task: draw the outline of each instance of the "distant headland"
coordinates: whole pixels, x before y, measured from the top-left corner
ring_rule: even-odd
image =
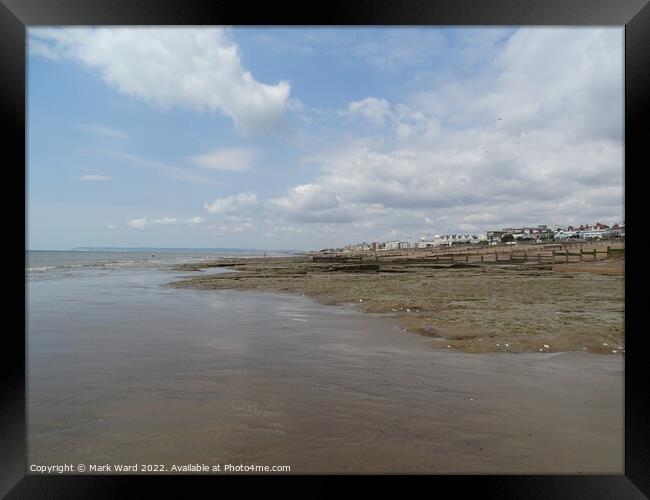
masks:
[[[71,251],[99,251],[122,252],[143,252],[166,253],[205,253],[203,252],[216,253],[263,254],[266,253],[279,254],[288,254],[301,253],[301,251],[292,249],[265,250],[261,249],[235,248],[180,248],[158,247],[97,247],[85,246],[72,248]]]

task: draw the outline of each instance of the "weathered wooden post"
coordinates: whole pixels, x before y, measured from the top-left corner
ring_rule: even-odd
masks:
[[[555,260],[556,250],[552,250],[552,264],[556,263],[555,262]]]
[[[483,262],[484,260],[484,254],[480,254],[480,261]]]
[[[567,251],[565,253],[565,263],[569,263],[569,252],[567,248]]]

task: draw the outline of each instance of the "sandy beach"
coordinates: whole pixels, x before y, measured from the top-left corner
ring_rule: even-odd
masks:
[[[25,342],[11,358],[25,363],[25,405],[26,449],[28,474],[375,474],[616,475],[619,484],[644,444],[632,438],[641,420],[625,409],[626,389],[636,403],[634,356],[640,354],[626,333],[626,267],[636,262],[625,239],[636,234],[625,186],[631,122],[623,111],[640,88],[636,60],[625,49],[639,46],[640,20],[650,8],[626,6],[628,22],[590,25],[440,23],[435,19],[470,19],[463,8],[447,16],[417,3],[404,10],[417,25],[221,25],[35,24],[22,27],[18,13],[7,31],[20,49],[10,62],[20,70],[14,103],[22,102],[18,122],[26,140],[14,140],[25,168]],[[526,20],[532,14],[549,18],[548,9],[535,8],[507,18]],[[19,424],[12,447],[21,454]],[[562,6],[560,17],[584,10]]]

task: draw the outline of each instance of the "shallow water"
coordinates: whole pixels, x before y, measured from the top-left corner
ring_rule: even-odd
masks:
[[[28,284],[28,460],[30,464],[165,464],[228,464],[291,465],[292,472],[553,473],[623,473],[623,358],[580,353],[471,355],[433,348],[432,340],[400,330],[389,317],[360,313],[352,307],[322,306],[303,296],[269,293],[172,289],[161,286],[183,274],[153,267],[135,266],[102,274],[88,273],[61,279],[32,280]]]

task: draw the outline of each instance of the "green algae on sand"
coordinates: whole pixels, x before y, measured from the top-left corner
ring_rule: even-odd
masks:
[[[469,352],[587,351],[597,353],[624,354],[624,277],[585,273],[559,273],[544,265],[435,265],[414,261],[401,260],[364,264],[314,262],[309,258],[265,258],[229,259],[180,265],[177,270],[194,271],[212,267],[225,267],[237,272],[190,276],[169,286],[203,289],[264,290],[304,294],[324,304],[354,304],[363,311],[389,314],[397,318],[398,323],[404,330],[429,336],[437,340],[441,346]]]

